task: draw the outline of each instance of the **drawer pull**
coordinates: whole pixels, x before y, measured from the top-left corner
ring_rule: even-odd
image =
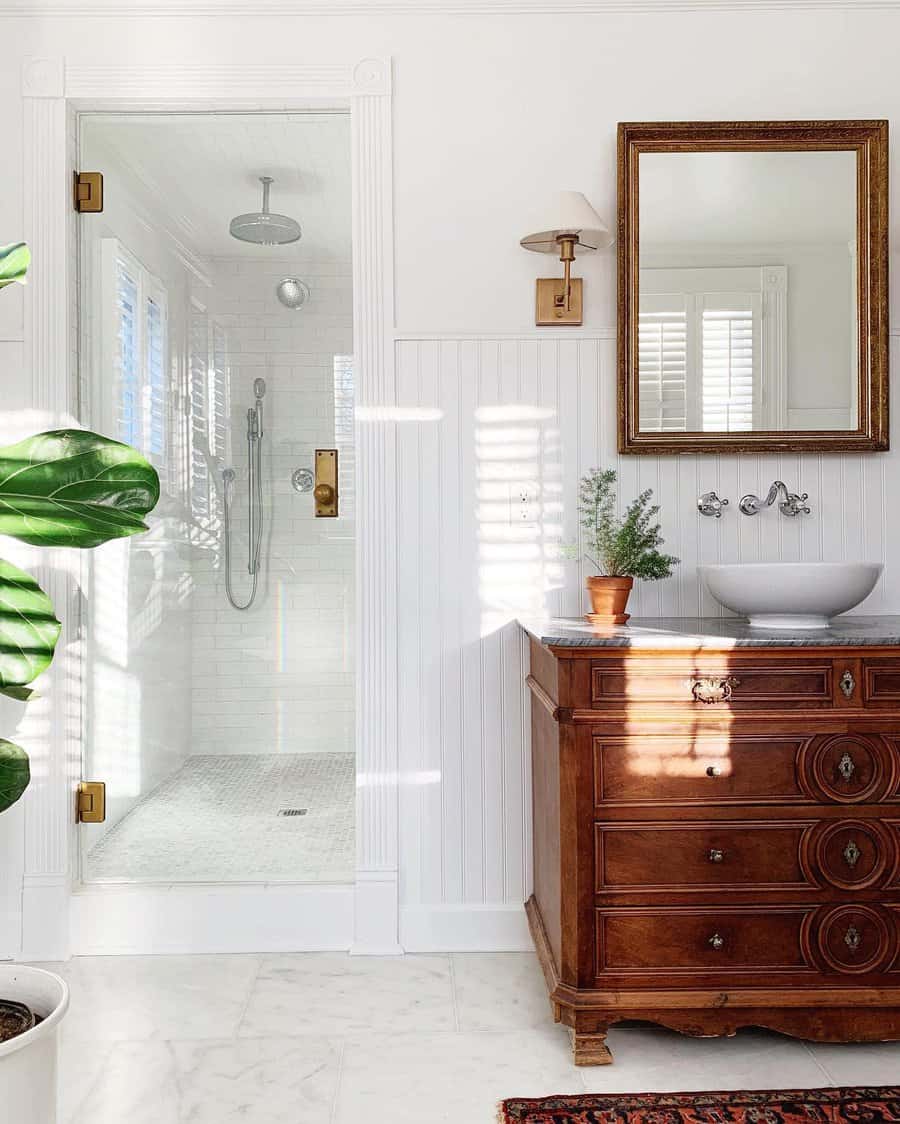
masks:
[[[845,781],[849,781],[852,777],[856,769],[853,759],[849,753],[845,752],[838,763],[838,770],[841,776]]]
[[[709,939],[708,944],[715,950],[719,950],[724,947],[725,941],[723,937],[718,933],[714,933]]]
[[[855,926],[851,925],[847,930],[844,939],[845,943],[850,951],[855,953],[859,950],[861,943],[861,935]]]
[[[839,685],[845,697],[849,699],[853,696],[856,685],[855,679],[850,669],[846,669],[843,673],[839,681]]]
[[[721,776],[721,768],[715,765],[711,765],[707,767],[706,772],[707,777],[713,778],[717,778]]]
[[[691,692],[694,700],[706,704],[712,704],[729,701],[732,697],[734,687],[739,686],[740,680],[734,677],[730,676],[722,678],[707,678],[694,680],[691,685]]]
[[[708,851],[708,858],[709,862],[716,864],[723,862],[725,857],[725,851],[721,849],[713,848]]]
[[[847,844],[843,851],[843,856],[848,866],[852,869],[854,869],[861,856],[861,852],[855,840],[851,839]]]

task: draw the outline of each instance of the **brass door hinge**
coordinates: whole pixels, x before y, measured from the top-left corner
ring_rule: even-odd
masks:
[[[103,211],[103,174],[98,172],[76,172],[74,179],[74,206],[76,211],[80,213],[98,213]]]
[[[77,796],[77,821],[81,823],[101,823],[105,821],[106,815],[106,795],[104,782],[81,782],[78,787]]]

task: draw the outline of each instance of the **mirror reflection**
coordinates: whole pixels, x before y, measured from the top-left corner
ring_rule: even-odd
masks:
[[[858,428],[858,398],[856,152],[848,151],[717,151],[640,153],[639,233],[638,415],[641,432],[844,431]]]

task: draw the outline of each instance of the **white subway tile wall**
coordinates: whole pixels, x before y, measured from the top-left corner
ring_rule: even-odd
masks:
[[[196,544],[192,566],[192,754],[290,753],[352,751],[354,720],[353,618],[354,614],[352,429],[347,429],[346,416],[352,413],[352,301],[350,262],[298,266],[297,260],[214,259],[214,283],[208,297],[208,316],[218,342],[213,367],[228,380],[231,443],[226,455],[213,463],[217,533]],[[246,411],[254,401],[253,382],[265,378],[263,458],[264,528],[259,589],[255,604],[244,613],[232,609],[226,600],[219,526],[221,522],[221,467],[230,462],[236,471],[233,511],[232,583],[240,601],[248,594]],[[297,467],[313,467],[314,449],[338,447],[343,460],[339,518],[315,518],[312,493],[299,494],[291,487],[291,474]],[[303,277],[312,292],[305,308],[292,312],[278,303],[275,291],[278,281],[291,274]]]

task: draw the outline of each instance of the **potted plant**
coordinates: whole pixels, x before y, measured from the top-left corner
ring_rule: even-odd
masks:
[[[578,509],[583,530],[584,554],[601,573],[585,580],[593,611],[585,618],[594,625],[624,624],[629,618],[626,608],[635,577],[650,581],[668,578],[679,559],[661,552],[659,548],[664,542],[659,523],[655,521],[660,506],[651,503],[652,489],[646,489],[630,503],[620,518],[616,510],[616,471],[612,469],[593,469],[581,479]]]
[[[38,547],[92,548],[115,538],[133,535],[147,529],[143,519],[160,498],[157,472],[138,451],[86,430],[66,429],[42,433],[0,450],[0,533]],[[0,964],[0,1087],[4,1118],[19,1124],[56,1124],[56,1064],[58,1028],[69,1004],[66,983],[53,973],[20,965]],[[50,600],[33,576],[0,558],[0,694],[24,705],[34,694],[31,684],[51,663],[61,627]],[[21,798],[30,781],[29,760],[24,748],[0,737],[0,815]],[[0,288],[24,279],[30,259],[26,245],[0,246]]]

